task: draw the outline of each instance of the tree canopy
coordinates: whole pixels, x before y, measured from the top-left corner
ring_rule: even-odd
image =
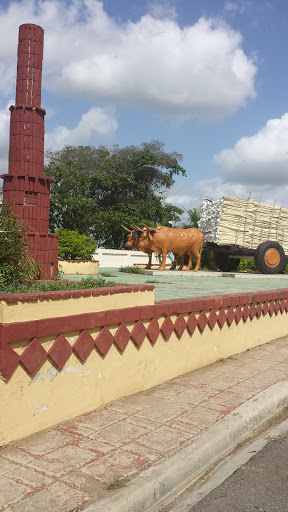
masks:
[[[142,143],[139,147],[131,146],[121,148],[115,145],[111,150],[103,146],[96,148],[90,146],[66,147],[59,151],[46,153],[50,161],[45,170],[45,175],[53,178],[55,181],[51,186],[50,219],[50,227],[53,232],[57,229],[76,230],[80,233],[95,238],[100,246],[115,248],[124,247],[127,235],[120,225],[137,224],[141,222],[148,223],[165,224],[169,221],[177,222],[183,211],[179,208],[165,201],[166,193],[173,184],[175,175],[186,176],[186,172],[179,164],[183,156],[175,152],[170,153],[164,152],[164,143],[157,141],[152,141],[148,143]]]

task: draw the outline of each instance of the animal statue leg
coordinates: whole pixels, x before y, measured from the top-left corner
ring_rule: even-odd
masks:
[[[162,262],[160,268],[159,266],[159,271],[164,271],[166,267],[166,258],[167,252],[163,252],[162,255]]]
[[[193,254],[191,251],[187,251],[188,253],[189,259],[187,267],[186,266],[185,271],[189,271],[190,270],[192,266],[192,262]]]
[[[146,269],[151,269],[152,261],[152,253],[153,255],[152,251],[151,254],[149,251],[148,255],[148,259],[149,257],[148,263],[145,268]]]
[[[177,253],[173,253],[174,259],[172,266],[171,265],[170,270],[174,270],[176,269],[177,257],[178,256]]]
[[[179,265],[178,270],[182,270],[184,265],[184,253],[181,257],[180,267]]]
[[[200,267],[201,253],[201,248],[200,251],[199,249],[197,253],[195,250],[194,254],[197,259],[196,261],[196,265],[194,269],[194,272],[197,272],[198,271]]]

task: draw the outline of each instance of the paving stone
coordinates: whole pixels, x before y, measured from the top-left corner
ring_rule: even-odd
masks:
[[[261,361],[268,362],[283,362],[284,357],[285,359],[286,354],[281,353],[281,350],[279,350],[272,353],[269,353],[265,355],[261,358]]]
[[[17,467],[15,470],[15,468],[5,475],[6,477],[16,481],[33,488],[40,488],[44,487],[53,483],[53,480],[52,480],[46,476],[42,475],[34,470],[30,469],[26,467]]]
[[[23,440],[19,441],[15,444],[16,447],[24,450],[34,455],[43,455],[57,449],[62,446],[66,445],[71,441],[71,437],[61,432],[56,429],[52,429],[45,432],[41,432],[33,435]]]
[[[59,478],[60,477],[69,471],[73,469],[70,465],[61,461],[52,460],[48,460],[44,458],[38,458],[26,464],[30,467],[34,469],[40,473],[53,477]]]
[[[93,427],[89,428],[89,426],[84,426],[78,418],[72,422],[62,424],[58,429],[63,431],[64,433],[71,434],[74,438],[77,436],[87,438],[89,438],[94,431]]]
[[[100,481],[108,483],[115,479],[130,477],[141,469],[143,469],[149,462],[149,458],[141,455],[138,453],[126,452],[122,450],[117,450],[116,452],[103,458],[93,462],[80,470],[85,474],[87,474]]]
[[[158,453],[150,449],[146,446],[140,444],[136,441],[137,442],[132,442],[125,445],[118,449],[125,451],[130,452],[133,454],[139,455],[144,458],[154,462],[160,459],[161,455]]]
[[[195,425],[201,428],[210,426],[223,417],[223,414],[220,412],[211,408],[206,407],[202,406],[195,406],[192,411],[184,415],[177,420],[181,423]]]
[[[105,410],[95,411],[79,419],[79,424],[93,430],[93,432],[102,430],[109,426],[125,419],[126,415],[115,411],[103,409]]]
[[[96,438],[94,439],[81,439],[73,443],[74,445],[84,449],[86,450],[90,450],[95,456],[100,457],[107,454],[116,449],[116,448],[112,443],[104,442],[101,441]]]
[[[147,393],[143,395],[139,393],[125,398],[121,400],[121,403],[123,403],[136,410],[136,411],[140,411],[145,409],[158,403],[160,403],[160,400],[152,396],[153,390],[151,390],[149,394]]]
[[[67,445],[66,447],[60,448],[56,451],[49,454],[46,458],[49,460],[58,460],[74,467],[81,467],[85,464],[89,463],[97,457],[96,453],[89,450],[86,450],[74,445]]]
[[[174,406],[168,403],[160,404],[156,406],[152,406],[137,414],[137,417],[143,417],[147,419],[155,420],[164,423],[186,412],[184,408]]]
[[[234,407],[238,406],[242,403],[244,402],[252,396],[248,393],[236,393],[232,391],[228,391],[221,393],[209,399],[205,404],[208,408],[210,404],[218,404],[231,407],[230,406]]]
[[[233,385],[236,384],[241,381],[241,379],[237,377],[232,376],[232,375],[223,374],[221,375],[213,378],[209,380],[209,387],[212,388],[223,391],[229,388]]]
[[[29,487],[25,486],[10,479],[3,475],[1,476],[0,495],[0,507],[7,507],[11,504],[18,500],[23,498],[27,492],[31,492],[30,491]]]
[[[279,364],[278,364],[274,367],[275,371],[282,373],[285,375],[288,375],[288,362],[287,360],[283,362]]]
[[[17,469],[18,467],[18,466],[6,460],[1,457],[0,460],[0,475],[4,475],[12,470]]]
[[[21,465],[25,465],[29,463],[30,461],[35,460],[33,456],[29,455],[25,452],[13,449],[11,446],[9,446],[1,450],[1,454],[6,460],[11,461],[17,463]]]
[[[177,401],[180,405],[187,404],[191,404],[195,405],[198,404],[204,400],[206,400],[218,393],[216,390],[210,391],[212,390],[204,390],[192,388],[189,388],[189,389],[178,394],[175,398],[175,402]]]
[[[9,509],[9,512],[35,512],[39,511],[44,512],[48,511],[55,512],[70,512],[80,506],[84,505],[91,497],[80,491],[62,483],[57,482],[40,492],[27,499],[23,500]]]
[[[101,441],[114,443],[113,444],[118,447],[128,442],[136,439],[142,435],[147,432],[147,429],[136,425],[132,425],[131,423],[124,422],[120,422],[115,425],[111,425],[111,426],[104,429],[98,434],[97,439]]]
[[[154,431],[147,434],[138,439],[138,443],[148,447],[157,452],[162,453],[167,453],[173,451],[178,448],[191,439],[191,437],[188,433],[172,429],[166,426],[162,426]]]
[[[148,430],[154,430],[160,426],[161,422],[158,421],[158,422],[149,418],[140,417],[136,416],[132,416],[124,420],[128,423],[142,427]]]
[[[182,416],[180,420],[176,419],[171,421],[167,423],[167,426],[172,428],[178,430],[189,433],[191,437],[191,439],[196,437],[206,429],[208,427],[199,428],[199,426],[197,426],[188,422],[187,423],[183,421],[183,417]]]

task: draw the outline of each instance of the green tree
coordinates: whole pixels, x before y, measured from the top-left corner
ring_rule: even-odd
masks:
[[[78,231],[74,230],[72,231],[64,229],[57,229],[56,232],[59,236],[58,237],[58,251],[60,258],[73,260],[78,259],[84,259],[88,260],[92,258],[92,256],[95,251],[97,246],[97,242],[92,238],[85,235],[81,235]]]
[[[22,281],[39,277],[41,270],[41,262],[35,262],[28,254],[29,248],[23,226],[23,221],[18,216],[11,212],[11,210],[8,205],[1,204],[0,207],[0,282],[14,285]]]
[[[166,224],[170,220],[177,222],[183,211],[164,200],[167,192],[174,182],[174,176],[179,175],[186,176],[186,171],[179,165],[183,155],[174,152],[168,153],[164,151],[164,144],[158,141],[153,141],[149,143],[142,143],[139,147],[131,146],[122,148],[115,146],[110,150],[103,146],[96,148],[90,146],[84,147],[66,147],[56,152],[48,152],[49,163],[46,167],[45,174],[55,180],[51,187],[50,226],[52,230],[59,229],[77,230],[79,233],[94,237],[103,247],[118,248],[124,247],[127,235],[120,225],[137,224],[143,222],[147,223]]]
[[[198,228],[198,224],[200,217],[200,209],[194,208],[186,211],[188,218],[187,216],[187,221],[184,223],[182,227],[185,228],[193,227]]]

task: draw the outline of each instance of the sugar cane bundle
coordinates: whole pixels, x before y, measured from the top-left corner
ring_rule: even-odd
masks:
[[[216,201],[211,201],[204,199],[201,208],[199,228],[203,233],[205,241],[216,243],[219,245],[239,245],[240,247],[256,249],[260,243],[269,240],[280,242],[286,254],[288,251],[288,210],[276,205],[272,206],[266,205],[251,199],[243,200],[227,196],[223,196],[222,198]]]

